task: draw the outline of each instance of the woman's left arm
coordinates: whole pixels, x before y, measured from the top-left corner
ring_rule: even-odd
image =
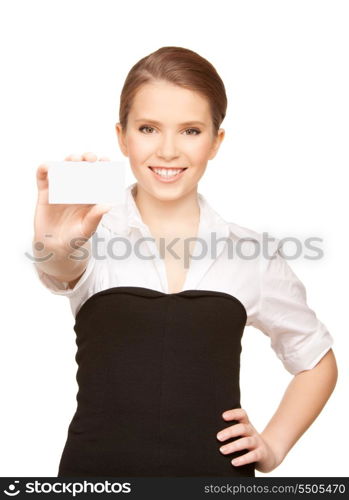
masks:
[[[217,437],[223,434],[225,439],[238,435],[244,437],[228,444],[225,451],[221,449],[222,453],[230,453],[239,449],[247,449],[252,450],[232,462],[234,467],[255,461],[255,468],[262,472],[269,472],[276,468],[283,460],[289,451],[297,441],[310,426],[322,410],[334,389],[337,381],[338,373],[336,359],[331,348],[315,367],[296,374],[288,386],[277,410],[263,431],[259,434],[250,422],[245,411],[241,409],[234,409],[224,412],[223,417],[227,420],[240,420],[240,422],[218,433]]]

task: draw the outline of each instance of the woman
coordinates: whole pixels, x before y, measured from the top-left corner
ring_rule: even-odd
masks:
[[[269,260],[259,255],[247,259],[262,242],[261,234],[223,220],[196,190],[209,161],[215,157],[224,137],[224,130],[220,128],[226,112],[227,101],[223,83],[213,66],[194,51],[179,47],[163,47],[136,63],[127,76],[121,95],[119,121],[116,131],[122,153],[128,157],[136,182],[127,188],[125,203],[111,207],[99,205],[48,205],[47,166],[41,165],[37,171],[38,196],[34,228],[34,254],[41,258],[43,249],[54,256],[49,260],[37,262],[35,268],[42,283],[54,293],[69,297],[75,320],[78,372],[77,410],[70,424],[59,468],[59,476],[255,476],[255,469],[268,473],[280,464],[290,449],[318,415],[334,389],[337,372],[330,333],[306,304],[305,288],[279,253],[278,242],[273,243]],[[246,325],[254,326],[270,337],[272,346],[288,371],[294,376],[277,411],[262,433],[257,431],[240,405],[239,371],[242,333]],[[66,160],[96,161],[96,154],[69,155]],[[80,247],[72,249],[71,238],[80,238]]]

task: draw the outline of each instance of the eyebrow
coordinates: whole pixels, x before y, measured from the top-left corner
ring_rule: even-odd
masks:
[[[180,126],[185,126],[199,124],[204,127],[207,125],[203,122],[196,120],[191,120],[193,121],[188,121],[180,124]],[[134,121],[139,122],[146,122],[153,123],[157,125],[161,125],[161,123],[155,120],[147,118],[141,118]]]

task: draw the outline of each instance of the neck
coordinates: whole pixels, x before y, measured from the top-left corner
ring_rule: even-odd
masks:
[[[200,205],[199,207],[197,188],[181,197],[174,200],[162,200],[153,196],[143,189],[136,183],[133,192],[133,196],[144,223],[150,227],[166,231],[170,228],[182,228],[198,224],[200,216]]]

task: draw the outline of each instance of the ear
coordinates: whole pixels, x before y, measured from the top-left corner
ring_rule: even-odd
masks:
[[[125,156],[128,156],[128,153],[127,146],[124,133],[120,123],[119,122],[115,124],[115,128],[117,135],[119,146],[122,152]]]
[[[216,155],[223,140],[225,136],[225,130],[221,128],[218,131],[217,136],[215,136],[213,144],[209,158],[209,160],[213,159]]]

